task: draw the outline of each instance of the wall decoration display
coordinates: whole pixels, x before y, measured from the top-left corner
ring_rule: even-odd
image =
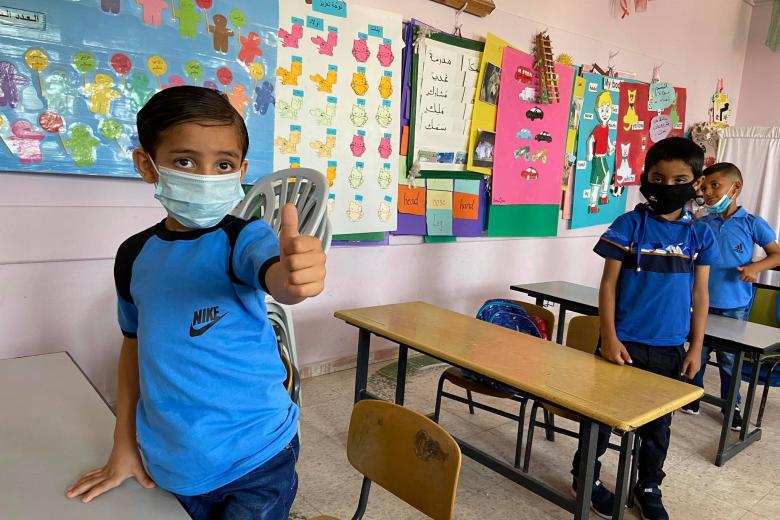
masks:
[[[676,137],[683,136],[685,132],[686,92],[684,88],[674,87],[667,83],[659,82],[649,84],[624,82],[620,87],[619,97],[620,101],[617,125],[616,167],[614,181],[617,186],[638,185],[640,181],[640,175],[644,168],[644,160],[647,150],[655,143],[667,137]]]
[[[585,80],[585,91],[580,120],[575,172],[571,229],[610,223],[625,211],[626,197],[625,188],[616,184],[614,172],[620,90],[623,80],[616,78],[592,73],[588,73],[583,76]]]
[[[394,234],[403,235],[474,237],[482,236],[485,222],[485,198],[486,182],[480,179],[442,179],[429,178],[418,180],[416,185],[399,184],[399,202],[398,229]]]
[[[562,205],[562,218],[565,220],[571,220],[573,184],[576,161],[577,141],[581,113],[585,90],[585,79],[580,75],[578,66],[574,80],[574,84],[569,115],[569,119],[564,160],[564,169],[562,183],[563,194]]]
[[[510,44],[489,32],[486,37],[477,80],[478,89],[475,94],[474,107],[472,114],[469,135],[467,170],[486,175],[492,175],[492,162],[488,163],[477,158],[476,145],[486,142],[481,137],[487,132],[496,132],[496,124],[497,103],[500,98],[500,88],[502,72],[503,51]]]
[[[347,234],[396,230],[397,189],[401,77],[402,27],[400,15],[370,8],[339,3],[344,9],[331,9],[333,2],[314,2],[311,6],[303,0],[287,0],[279,3],[278,49],[276,94],[278,111],[275,124],[274,170],[298,165],[326,172],[330,186],[329,217],[335,234]]]
[[[477,73],[483,44],[439,32],[433,32],[418,39],[416,51],[412,56],[411,75],[411,114],[410,149],[407,159],[408,166],[418,163],[423,176],[434,176],[441,172],[463,172],[466,168],[468,152],[468,132],[477,84]],[[416,39],[421,27],[414,26]]]
[[[135,127],[136,113],[157,90],[188,83],[222,90],[245,119],[250,135],[249,168],[246,180],[250,184],[271,171],[271,144],[273,137],[275,89],[272,68],[276,62],[277,0],[148,0],[133,2],[82,0],[63,1],[24,0],[22,11],[29,14],[0,23],[0,42],[4,50],[0,62],[0,138],[9,145],[0,149],[0,171],[137,177],[129,153],[138,144]]]
[[[495,158],[493,164],[492,204],[559,204],[561,199],[561,183],[574,69],[557,63],[554,68],[559,80],[556,90],[559,99],[548,104],[537,103],[533,79],[534,56],[506,47],[503,54],[501,83],[496,128]],[[476,149],[478,153],[480,146],[478,139]]]

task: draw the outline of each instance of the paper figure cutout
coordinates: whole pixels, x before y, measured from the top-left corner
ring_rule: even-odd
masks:
[[[329,187],[332,187],[337,175],[337,161],[328,161],[326,171],[326,176]]]
[[[67,150],[60,131],[64,126],[64,120],[60,114],[52,111],[45,112],[42,112],[39,116],[38,123],[45,132],[57,134],[59,140],[62,147],[63,151],[67,153]]]
[[[247,37],[239,37],[241,48],[238,55],[238,59],[247,66],[249,67],[255,57],[262,57],[263,51],[259,48],[262,42],[260,37],[256,32],[252,31],[248,35]]]
[[[621,163],[615,174],[617,184],[612,187],[623,186],[636,180],[630,165],[629,155],[631,143],[628,143],[620,143],[621,155]],[[615,195],[615,190],[613,190],[613,195],[618,196],[620,195]]]
[[[383,76],[380,81],[378,88],[380,95],[383,99],[389,99],[392,95],[393,91],[392,82],[392,78],[389,76]]]
[[[122,81],[124,86],[126,83],[126,76],[130,71],[132,67],[132,61],[126,54],[118,53],[113,55],[110,62],[112,67],[114,71],[122,77]]]
[[[132,111],[136,112],[141,109],[144,105],[154,93],[154,88],[150,84],[149,76],[142,72],[135,72],[130,77],[126,86],[127,94],[129,101],[129,106]]]
[[[378,147],[378,152],[381,158],[385,159],[389,158],[392,153],[391,135],[385,134],[380,140]]]
[[[392,114],[389,105],[383,104],[378,109],[376,114],[375,119],[379,126],[384,128],[388,128],[392,122]]]
[[[385,222],[389,220],[392,214],[391,201],[392,203],[392,197],[389,196],[385,196],[383,201],[380,202],[378,209],[378,216],[379,220]]]
[[[20,87],[24,87],[30,84],[27,77],[19,73],[14,64],[6,61],[0,61],[0,106],[8,106],[12,108],[16,107],[20,101],[19,92]]]
[[[110,111],[112,102],[120,97],[120,92],[113,88],[114,84],[113,78],[107,74],[99,73],[95,75],[94,83],[88,84],[85,90],[86,94],[91,100],[90,109],[93,113],[97,113],[103,115],[108,115]]]
[[[327,126],[331,126],[337,111],[336,98],[329,97],[325,106],[324,109],[317,108],[310,110],[310,114],[315,117],[320,125]]]
[[[349,184],[352,189],[358,189],[364,182],[364,163],[356,163],[353,167],[347,180]]]
[[[610,171],[606,155],[612,155],[615,150],[615,145],[609,137],[609,128],[608,124],[612,113],[613,104],[611,94],[607,91],[602,91],[597,98],[596,107],[596,112],[599,122],[592,132],[587,142],[587,160],[592,162],[590,181],[591,186],[588,213],[598,213],[599,209],[598,205],[605,205],[609,203],[607,189],[610,182]]]
[[[23,120],[16,120],[10,127],[12,135],[6,138],[6,142],[24,165],[35,164],[40,164],[42,159],[40,143],[45,137],[45,133],[34,130],[32,125],[29,121]]]
[[[357,127],[361,127],[365,125],[368,119],[368,115],[364,104],[360,104],[359,102],[353,105],[352,111],[350,117],[350,121]]]
[[[366,76],[364,67],[359,67],[357,72],[353,73],[351,84],[350,84],[354,92],[359,96],[363,96],[367,91],[369,87]]]
[[[93,166],[96,161],[96,148],[100,145],[100,141],[93,136],[91,130],[83,124],[76,124],[71,129],[71,137],[65,141],[66,146],[71,153],[74,163],[78,166]]]
[[[198,80],[202,77],[203,71],[203,66],[199,61],[195,60],[188,60],[184,65],[184,69],[185,75],[194,81]]]
[[[319,92],[332,93],[332,86],[336,83],[337,79],[337,71],[330,67],[329,68],[325,77],[324,77],[319,74],[314,74],[309,76],[310,80],[317,84],[317,89]]]
[[[527,161],[530,160],[530,146],[526,145],[515,150],[514,155],[515,158],[522,158]]]
[[[299,41],[303,35],[303,26],[299,24],[293,24],[289,32],[280,26],[279,31],[279,37],[282,43],[282,47],[299,48]]]
[[[179,33],[181,37],[193,39],[197,37],[197,24],[201,22],[204,18],[200,13],[196,12],[194,0],[179,0],[179,7],[175,17],[179,23]]]
[[[243,117],[245,117],[246,109],[251,103],[251,99],[246,94],[246,87],[239,83],[237,83],[232,86],[231,92],[227,93],[228,100],[238,113]]]
[[[668,137],[672,129],[671,117],[664,114],[659,114],[651,119],[649,136],[651,141],[655,143]]]
[[[290,133],[288,138],[280,137],[275,138],[274,142],[274,146],[278,147],[280,154],[293,154],[297,153],[297,146],[301,141],[301,131],[300,126],[291,125]]]
[[[127,152],[124,147],[120,144],[119,140],[123,132],[123,128],[120,122],[115,119],[106,119],[99,124],[98,131],[107,139],[115,143],[119,148],[124,156],[126,156]]]
[[[346,213],[348,219],[353,222],[357,222],[363,218],[363,197],[360,195],[356,195],[354,200],[350,201]]]
[[[353,156],[357,157],[361,157],[364,153],[366,149],[365,140],[365,133],[359,130],[353,137],[350,147]]]
[[[169,7],[168,3],[164,0],[136,0],[137,4],[141,6],[143,10],[143,22],[148,25],[160,26],[162,22],[162,10]]]
[[[310,147],[316,151],[318,157],[323,158],[331,158],[333,149],[336,144],[336,138],[335,131],[329,129],[324,142],[319,140],[314,141],[310,143]]]
[[[299,113],[303,105],[303,94],[301,90],[297,95],[294,91],[291,101],[288,103],[284,101],[280,100],[277,103],[278,113],[280,117],[290,119],[298,119]]]
[[[246,22],[246,15],[241,9],[235,8],[230,11],[230,21],[237,29],[237,35],[239,40],[241,40],[241,30]]]
[[[298,86],[298,79],[301,75],[303,70],[302,67],[302,58],[293,56],[289,71],[283,67],[277,67],[276,73],[281,80],[283,85],[289,85]]]
[[[208,26],[208,31],[213,34],[213,48],[216,52],[227,53],[229,45],[229,38],[234,37],[234,32],[230,29],[227,28],[227,18],[223,15],[217,14],[212,17],[214,24]]]
[[[184,78],[178,75],[170,75],[168,78],[168,84],[163,85],[163,89],[174,87],[183,86],[187,84]]]
[[[255,88],[254,110],[262,115],[266,114],[270,105],[275,104],[275,99],[273,93],[274,86],[269,81],[264,81],[262,85]]]
[[[86,51],[81,51],[74,54],[72,62],[78,71],[82,73],[84,86],[86,86],[86,75],[94,70],[96,66],[96,59],[92,54]]]
[[[389,67],[394,60],[394,56],[391,47],[390,43],[384,43],[379,45],[379,48],[377,54],[377,58],[381,65],[385,67]]]
[[[388,189],[392,183],[392,175],[389,163],[385,163],[379,171],[378,176],[378,184],[381,189]]]
[[[195,0],[197,5],[202,9],[204,17],[205,27],[206,32],[208,32],[208,11],[213,5],[213,0]]]
[[[354,39],[353,45],[352,54],[358,62],[365,63],[371,55],[370,51],[368,47],[366,39],[360,38]]]
[[[49,58],[43,50],[34,48],[32,49],[28,49],[24,54],[25,63],[36,73],[38,80],[38,86],[41,97],[45,97],[41,75],[41,72],[47,68],[49,63]]]
[[[114,14],[120,14],[120,0],[101,0],[101,8],[103,12]]]
[[[161,76],[166,73],[168,68],[167,63],[163,57],[156,55],[152,55],[147,61],[147,66],[150,71],[156,77],[159,89],[162,89]]]
[[[53,112],[70,113],[73,109],[73,104],[78,93],[78,89],[72,85],[72,82],[67,72],[63,70],[53,70],[44,78],[44,89],[46,93],[47,108]]]
[[[311,42],[317,46],[318,46],[318,53],[321,55],[333,56],[333,52],[334,48],[337,44],[338,40],[338,36],[337,32],[333,31],[329,31],[326,40],[319,35],[311,38]]]
[[[546,148],[541,148],[530,157],[531,162],[535,162],[539,161],[546,165],[548,158],[548,153]]]
[[[628,110],[623,118],[624,130],[629,131],[639,120],[638,114],[635,109],[635,106],[637,91],[636,89],[628,89]]]
[[[539,176],[538,170],[533,167],[527,167],[520,174],[522,179],[529,180],[538,180]]]

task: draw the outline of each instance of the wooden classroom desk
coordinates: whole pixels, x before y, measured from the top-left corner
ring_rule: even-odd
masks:
[[[188,519],[188,515],[173,496],[159,489],[145,490],[132,478],[88,504],[64,496],[66,488],[84,471],[103,465],[111,451],[115,416],[67,353],[41,355],[0,360],[0,475],[0,518],[14,519],[103,520],[126,520],[149,519],[161,520]]]
[[[733,352],[735,356],[734,374],[741,374],[743,362],[747,357],[754,367],[758,367],[762,356],[780,352],[780,329],[759,324],[715,315],[709,315],[705,332],[705,344],[711,348]],[[761,439],[761,428],[750,429],[750,420],[755,393],[758,385],[759,370],[754,369],[748,388],[743,413],[743,427],[735,442],[729,442],[730,428],[736,404],[737,389],[741,379],[734,376],[727,400],[707,394],[702,398],[706,402],[726,408],[727,412],[723,419],[718,449],[715,458],[715,464],[720,466],[751,444]],[[561,306],[558,321],[558,337],[561,344],[566,310],[591,315],[598,315],[598,289],[568,282],[555,281],[511,286],[512,290],[524,293],[536,299],[537,304],[542,305],[546,300],[557,303]]]
[[[598,423],[623,431],[614,518],[623,518],[628,482],[628,468],[634,430],[701,397],[702,389],[681,382],[629,367],[612,364],[595,356],[526,335],[422,302],[412,302],[335,312],[336,317],[360,329],[355,394],[355,400],[373,397],[366,389],[370,335],[374,334],[400,344],[396,402],[403,405],[407,352],[410,348],[458,367],[468,369],[506,384],[532,399],[541,400],[571,411],[582,417],[580,432],[585,450],[578,480],[592,481]],[[582,486],[575,502],[535,479],[459,440],[464,454],[573,513],[576,519],[588,518],[591,487]]]

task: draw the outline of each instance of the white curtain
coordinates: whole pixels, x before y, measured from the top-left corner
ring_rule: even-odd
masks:
[[[738,202],[749,212],[760,216],[766,220],[776,232],[780,231],[780,127],[734,127],[721,130],[717,161],[734,163],[741,170],[744,180],[744,186]]]

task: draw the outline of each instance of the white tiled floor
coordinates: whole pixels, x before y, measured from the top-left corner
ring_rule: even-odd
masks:
[[[704,404],[700,416],[674,414],[671,445],[665,467],[668,476],[663,485],[664,501],[673,519],[716,520],[720,519],[767,520],[780,518],[780,391],[772,389],[763,426],[763,438],[720,468],[712,464],[719,434],[720,414],[716,408]],[[355,370],[350,370],[303,380],[303,399],[301,433],[302,451],[298,466],[300,481],[299,492],[290,519],[302,520],[324,513],[348,520],[354,512],[362,478],[348,463],[346,457],[346,436],[353,399]],[[456,519],[568,519],[570,515],[548,502],[464,457],[458,490]],[[445,400],[441,424],[452,433],[509,462],[513,460],[516,423],[478,410],[475,415],[469,415],[465,405]],[[547,442],[537,429],[530,472],[563,492],[570,484],[569,468],[575,447],[575,440],[558,435],[554,442]],[[433,412],[436,384],[443,365],[411,367],[407,381],[406,405],[423,413]],[[425,518],[377,486],[372,486],[366,519],[396,520]],[[372,365],[368,388],[388,398],[394,391],[394,365]],[[602,478],[611,488],[615,479],[617,454],[610,451],[603,458]],[[714,390],[718,382],[717,369],[711,368],[707,374],[707,387]],[[639,515],[636,509],[627,512],[626,518],[636,519]],[[498,399],[490,403],[507,406]],[[567,421],[557,418],[560,425]]]

